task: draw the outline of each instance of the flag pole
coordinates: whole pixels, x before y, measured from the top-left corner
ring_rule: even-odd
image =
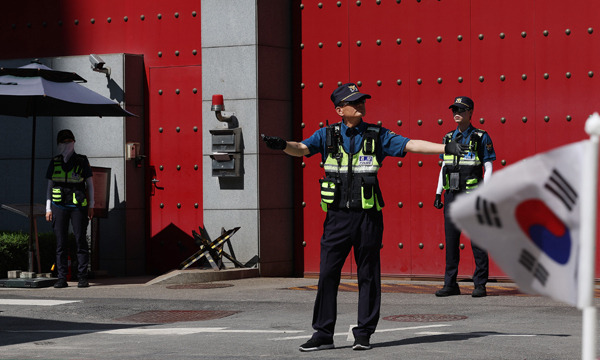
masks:
[[[583,155],[582,183],[581,218],[580,259],[578,271],[579,283],[578,306],[582,311],[582,360],[596,360],[596,326],[597,310],[593,304],[595,284],[596,227],[598,184],[598,151],[600,131],[600,115],[596,112],[587,119],[585,126],[585,131],[590,136],[590,140],[586,145],[586,149]]]

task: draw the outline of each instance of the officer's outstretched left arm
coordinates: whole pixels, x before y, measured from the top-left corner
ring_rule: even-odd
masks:
[[[424,154],[449,154],[457,156],[460,156],[468,150],[468,146],[460,144],[457,142],[450,142],[447,144],[439,144],[423,140],[415,140],[411,139],[405,146],[405,150],[408,152]]]

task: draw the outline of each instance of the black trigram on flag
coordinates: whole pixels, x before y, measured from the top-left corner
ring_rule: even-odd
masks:
[[[550,177],[546,182],[544,186],[547,189],[562,201],[570,212],[575,205],[577,200],[578,195],[574,188],[570,185],[564,177],[554,168]]]
[[[523,249],[519,258],[519,263],[525,267],[537,280],[539,280],[544,287],[546,283],[549,276],[549,273],[541,263],[537,262],[536,258],[528,251],[525,249]]]
[[[502,227],[500,219],[498,215],[497,207],[493,202],[489,202],[486,200],[478,196],[476,200],[476,208],[477,218],[480,224],[485,225],[494,226],[500,228]]]

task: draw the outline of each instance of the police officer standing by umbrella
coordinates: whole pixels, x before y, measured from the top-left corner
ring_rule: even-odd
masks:
[[[427,154],[437,154],[444,153],[460,155],[463,149],[459,143],[453,142],[444,145],[421,140],[411,140],[380,126],[363,122],[366,111],[366,100],[372,96],[360,92],[355,84],[347,83],[334,90],[330,98],[342,121],[318,130],[310,137],[300,142],[286,141],[278,137],[263,136],[263,140],[269,148],[283,151],[292,156],[310,156],[320,153],[323,159],[325,175],[321,180],[321,208],[327,212],[321,242],[320,271],[318,287],[313,316],[313,328],[315,332],[309,341],[299,347],[301,351],[312,351],[334,348],[333,338],[337,312],[337,294],[341,276],[341,268],[353,246],[357,268],[359,294],[358,309],[358,324],[353,330],[355,340],[353,350],[366,350],[371,348],[370,337],[375,331],[380,315],[381,285],[380,278],[380,254],[383,232],[383,218],[381,210],[384,204],[377,177],[378,171],[385,156],[403,157],[408,152]]]
[[[443,206],[441,199],[442,188],[445,190],[445,200],[446,208],[444,209],[446,252],[446,261],[444,283],[444,287],[435,292],[435,296],[442,297],[461,294],[457,281],[460,256],[459,244],[461,232],[450,219],[449,206],[458,194],[473,191],[482,183],[490,179],[492,172],[492,163],[496,158],[495,152],[490,136],[483,130],[475,128],[471,123],[474,107],[474,101],[467,96],[455,97],[454,103],[449,106],[452,112],[454,120],[457,124],[457,128],[447,133],[444,138],[444,144],[457,143],[467,146],[469,151],[465,155],[457,156],[446,154],[442,156],[443,163],[439,178],[434,206],[440,210]],[[476,267],[473,277],[474,287],[471,297],[485,297],[489,271],[489,260],[487,252],[471,243]]]
[[[56,260],[59,280],[55,283],[54,288],[62,288],[67,287],[68,259],[68,238],[69,222],[72,224],[77,250],[78,272],[78,288],[88,287],[87,273],[89,262],[89,248],[86,236],[88,224],[93,215],[94,195],[92,176],[92,169],[86,156],[74,152],[75,137],[69,129],[60,130],[57,136],[58,154],[50,162],[46,175],[48,181],[46,211],[46,220],[52,222],[57,241]]]

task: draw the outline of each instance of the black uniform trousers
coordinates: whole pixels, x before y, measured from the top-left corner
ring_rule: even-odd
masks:
[[[59,207],[52,203],[52,223],[57,242],[56,255],[56,261],[58,274],[58,278],[66,279],[68,272],[68,245],[69,223],[71,221],[77,249],[78,273],[79,278],[87,276],[87,271],[89,263],[89,248],[86,236],[88,223],[88,207],[72,207],[74,208]]]
[[[453,287],[457,285],[457,279],[460,256],[460,251],[459,246],[461,231],[455,226],[450,217],[449,212],[452,203],[459,192],[445,191],[445,204],[444,208],[445,228],[446,254],[446,264],[444,281],[444,285]],[[489,272],[489,259],[486,251],[471,243],[473,253],[476,267],[474,273],[473,278],[474,286],[487,284]]]
[[[358,324],[353,330],[354,336],[364,336],[369,337],[375,331],[380,315],[381,291],[381,279],[380,258],[383,230],[383,217],[381,212],[374,209],[366,210],[329,209],[324,223],[324,231],[321,240],[320,269],[318,288],[314,309],[313,320],[314,338],[330,340],[334,334],[337,312],[337,295],[341,277],[341,271],[345,261],[352,247],[354,248],[354,254],[357,267],[359,297],[358,304]]]

